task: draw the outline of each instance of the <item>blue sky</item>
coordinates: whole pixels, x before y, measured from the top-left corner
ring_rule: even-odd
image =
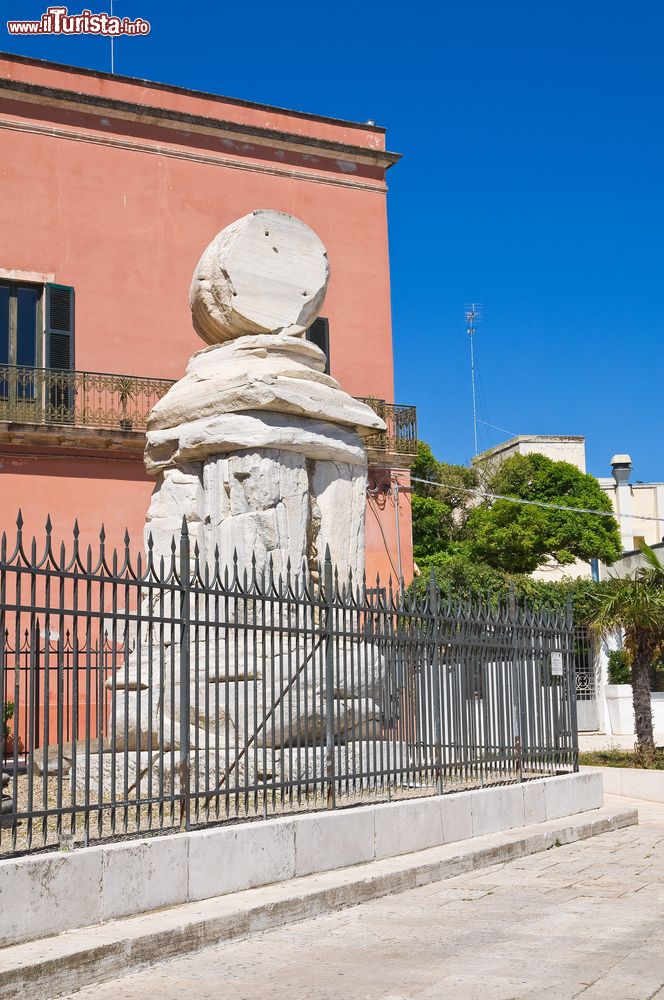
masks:
[[[418,405],[420,433],[446,461],[467,462],[473,447],[468,346],[463,320],[464,304],[475,299],[484,305],[476,342],[479,384],[480,447],[486,447],[508,436],[487,423],[515,433],[586,434],[589,471],[606,476],[613,452],[631,452],[636,480],[664,480],[662,397],[664,313],[663,278],[664,83],[664,5],[657,3],[581,0],[547,3],[518,0],[398,5],[213,3],[167,5],[149,0],[116,0],[114,12],[151,21],[151,36],[116,41],[116,72],[338,117],[374,121],[388,128],[388,147],[405,155],[390,173],[389,205],[397,400]],[[5,34],[1,49],[109,71],[109,41],[90,38],[16,40]],[[4,0],[2,18],[39,17],[47,4]],[[109,9],[109,2],[69,2],[70,12]]]

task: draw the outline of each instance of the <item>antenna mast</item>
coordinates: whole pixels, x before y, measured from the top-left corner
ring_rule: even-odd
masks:
[[[481,315],[481,308],[480,304],[472,303],[465,310],[466,329],[469,336],[471,373],[473,422],[474,455],[478,455],[477,414],[476,385],[474,345],[475,325],[479,320]]]
[[[114,55],[114,36],[112,35],[110,36],[111,58],[111,74],[114,74],[114,68],[115,64]],[[113,18],[113,0],[110,0],[110,14]]]

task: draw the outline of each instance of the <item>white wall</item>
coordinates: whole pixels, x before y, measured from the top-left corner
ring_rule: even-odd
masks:
[[[618,560],[609,567],[600,563],[600,579],[604,580],[614,577],[618,577],[623,578],[633,573],[638,569],[647,565],[647,562],[643,554],[639,549],[634,551],[627,552]],[[651,546],[653,550],[660,560],[664,563],[664,543],[660,542]]]
[[[624,548],[628,552],[637,549],[634,540],[635,536],[644,538],[650,546],[661,543],[664,533],[664,483],[626,483],[618,486],[612,477],[599,478],[600,486],[610,499],[620,525]]]

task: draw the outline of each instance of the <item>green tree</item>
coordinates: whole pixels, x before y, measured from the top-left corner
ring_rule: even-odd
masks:
[[[449,592],[456,597],[490,600],[494,605],[506,604],[511,591],[518,602],[534,609],[555,612],[563,612],[571,600],[574,620],[579,625],[585,624],[594,606],[595,596],[607,586],[606,582],[597,583],[589,579],[562,580],[558,581],[539,580],[525,574],[512,574],[497,570],[484,563],[470,559],[467,553],[451,550],[437,555],[427,561],[427,570],[414,580],[411,586],[419,592],[428,586],[430,570],[433,570],[437,582],[442,592]]]
[[[423,565],[433,556],[450,550],[463,535],[468,512],[473,502],[473,495],[470,491],[477,488],[477,474],[475,470],[438,461],[433,454],[429,445],[421,440],[418,444],[418,454],[411,470],[412,477],[429,481],[429,483],[413,482],[412,508],[413,512],[413,540],[415,561]]]
[[[469,514],[465,527],[471,558],[485,562],[494,568],[514,573],[530,573],[550,559],[564,565],[579,559],[586,561],[597,558],[610,565],[621,554],[620,532],[614,518],[579,512],[578,513],[497,499],[484,502]],[[540,454],[514,456],[506,460],[488,480],[486,489],[488,493],[557,505],[612,512],[611,504],[595,477],[581,472],[571,463],[554,461]]]
[[[626,578],[612,578],[594,597],[587,623],[603,638],[615,634],[623,640],[631,665],[635,726],[638,749],[650,760],[654,755],[654,743],[650,687],[651,675],[659,660],[664,639],[664,565],[644,542],[640,546],[648,564]]]
[[[425,496],[420,496],[414,492],[412,496],[413,541],[414,559],[423,566],[428,559],[445,550],[449,547],[453,529],[453,512],[449,506],[436,498]]]

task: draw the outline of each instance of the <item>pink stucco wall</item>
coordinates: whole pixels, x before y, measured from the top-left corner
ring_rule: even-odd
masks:
[[[394,399],[384,164],[358,162],[324,147],[326,141],[338,142],[374,154],[385,148],[382,130],[161,87],[0,56],[0,78],[40,87],[40,91],[0,93],[0,273],[15,270],[45,275],[76,290],[76,369],[178,378],[200,342],[191,326],[187,293],[194,266],[207,243],[222,227],[257,207],[275,208],[299,216],[318,233],[327,246],[332,275],[322,314],[329,318],[332,373],[351,394]],[[10,524],[19,505],[40,524],[48,508],[55,523],[69,524],[75,512],[85,530],[95,531],[102,519],[114,537],[127,525],[139,537],[151,485],[135,458],[71,455],[65,446],[46,458],[14,441],[1,447],[0,518]],[[154,122],[154,108],[275,130],[274,141],[219,137],[213,128],[188,128],[186,120]],[[369,569],[388,566],[383,539],[369,528]],[[145,115],[114,105],[101,107],[75,94],[146,106]],[[292,136],[312,137],[324,145],[294,149]],[[386,516],[385,536],[395,532]]]

